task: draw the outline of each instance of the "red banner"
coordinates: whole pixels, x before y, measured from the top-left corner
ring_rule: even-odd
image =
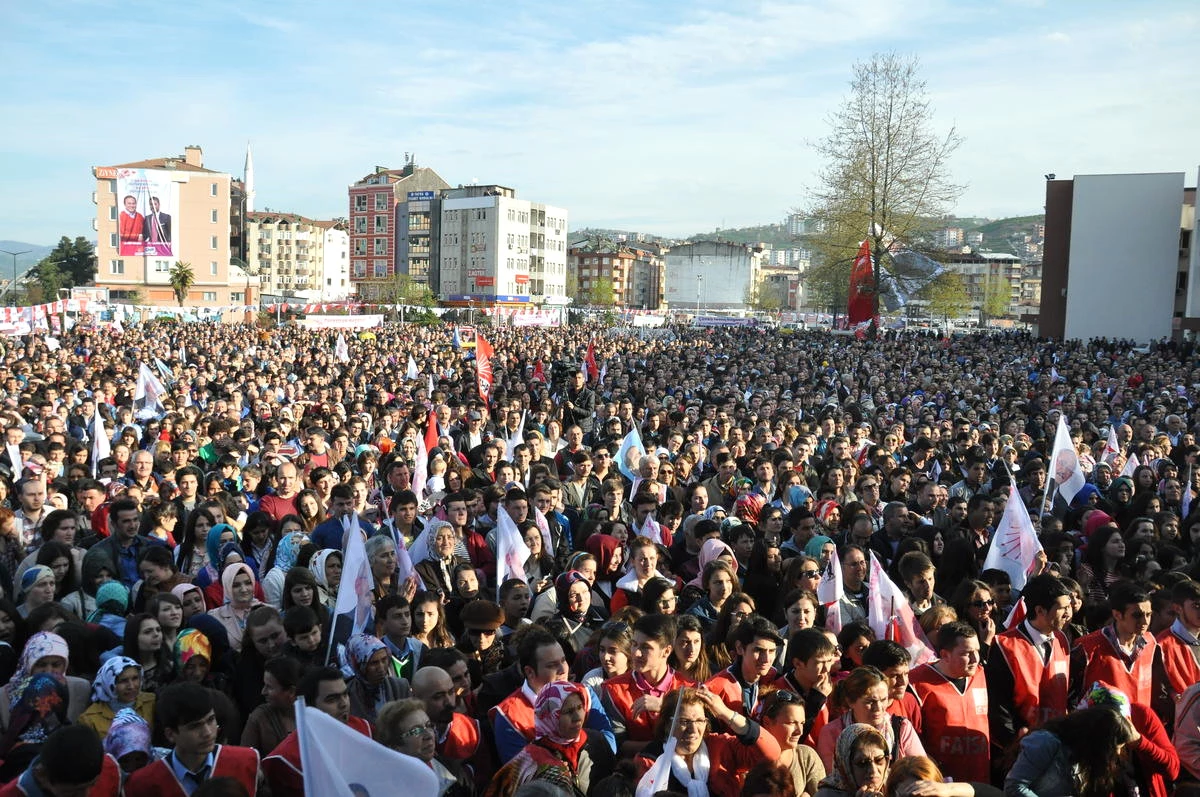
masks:
[[[493,376],[492,359],[494,355],[494,347],[481,335],[477,335],[476,342],[476,367],[479,396],[485,403],[489,402],[493,384]]]
[[[589,342],[585,358],[585,364],[587,376],[589,381],[599,380],[599,368],[596,361],[594,344]]]
[[[874,314],[874,280],[869,239],[863,241],[855,260],[850,280],[848,310],[848,322],[851,327],[862,322],[869,322]]]

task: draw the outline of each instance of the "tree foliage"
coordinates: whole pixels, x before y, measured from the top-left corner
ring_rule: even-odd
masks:
[[[61,288],[68,287],[67,281],[69,277],[55,261],[48,257],[43,259],[29,271],[29,278],[32,282],[28,289],[26,298],[32,303],[40,303],[58,300],[58,292]]]
[[[62,279],[62,287],[81,286],[94,284],[96,269],[95,251],[92,242],[80,235],[73,240],[64,235],[54,248],[38,265],[49,261],[56,264]]]
[[[953,271],[945,271],[922,292],[929,303],[929,310],[932,316],[947,319],[964,317],[970,310],[971,306],[969,293],[961,274]]]
[[[194,269],[190,263],[180,261],[176,261],[170,269],[168,282],[180,307],[182,307],[188,296],[189,292],[195,281]]]
[[[395,274],[381,289],[381,294],[385,302],[412,305],[430,308],[436,305],[437,298],[427,284],[419,281],[407,274]]]
[[[989,320],[1007,315],[1011,298],[1011,282],[1007,277],[996,275],[990,275],[985,279],[981,307],[981,323],[986,324]]]
[[[786,281],[760,279],[747,286],[744,297],[745,304],[753,310],[765,312],[777,312],[787,307],[787,295],[788,287]]]
[[[962,141],[953,127],[943,135],[934,131],[933,114],[925,82],[920,78],[917,59],[887,52],[855,64],[848,97],[829,119],[829,133],[814,146],[824,161],[808,213],[822,225],[822,231],[810,239],[817,263],[808,274],[809,289],[824,301],[845,306],[850,272],[860,241],[868,237],[874,257],[876,283],[887,262],[883,255],[895,245],[911,248],[922,239],[938,218],[950,211],[963,189],[949,178],[949,159]]]

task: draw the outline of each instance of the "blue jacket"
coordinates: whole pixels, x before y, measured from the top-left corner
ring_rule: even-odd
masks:
[[[1005,779],[1004,792],[1007,797],[1069,797],[1077,792],[1074,775],[1074,767],[1068,751],[1057,736],[1045,730],[1037,730],[1021,739],[1019,756]]]
[[[342,550],[343,542],[344,528],[340,519],[334,518],[327,520],[315,527],[310,538],[311,542],[319,549],[331,549]],[[368,539],[377,534],[377,529],[359,516],[359,526]]]

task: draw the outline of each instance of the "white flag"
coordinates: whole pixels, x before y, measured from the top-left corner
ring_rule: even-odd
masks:
[[[432,769],[416,758],[393,750],[315,708],[305,706],[303,699],[297,699],[295,711],[296,731],[299,744],[305,797],[360,797],[364,795],[388,795],[402,792],[413,795],[437,795],[439,790],[439,781]]]
[[[339,362],[344,363],[349,362],[348,346],[343,333],[339,333],[335,346],[335,357]]]
[[[432,372],[427,373],[427,401],[432,402],[435,389],[435,385]]]
[[[1115,424],[1111,424],[1109,429],[1106,443],[1102,458],[1104,462],[1112,463],[1120,453],[1120,448],[1117,437]]]
[[[532,508],[535,522],[540,532],[543,542],[544,551],[551,556],[555,556],[555,551],[551,534],[548,522],[544,513],[534,505]]]
[[[663,746],[663,751],[655,760],[639,781],[635,791],[635,797],[652,797],[659,792],[668,791],[672,764],[678,740],[672,735]]]
[[[413,468],[412,467],[411,488],[412,492],[417,496],[418,501],[423,498],[428,479],[428,469],[429,457],[422,434],[418,433],[413,436],[417,448]]]
[[[106,432],[99,409],[101,402],[97,397],[93,419],[92,462],[93,476],[98,478],[98,468],[100,460],[108,458],[111,454],[111,443]]]
[[[1071,441],[1070,432],[1060,414],[1049,469],[1049,477],[1053,479],[1057,490],[1068,504],[1083,487],[1086,481],[1075,450]]]
[[[500,508],[497,514],[496,538],[497,582],[497,598],[499,602],[499,587],[506,579],[515,578],[527,582],[524,566],[531,553],[512,519],[504,509]]]
[[[140,363],[134,395],[134,406],[138,418],[151,418],[159,416],[165,412],[160,398],[167,392],[162,383],[145,363]]]
[[[868,621],[877,638],[895,641],[906,649],[912,657],[914,667],[937,658],[904,594],[888,576],[875,554],[872,550],[870,554],[870,571],[868,595]]]
[[[51,336],[46,336],[45,341],[48,350],[52,351],[56,351],[60,349],[61,345],[58,339]]]
[[[1136,470],[1141,464],[1135,452],[1131,452],[1127,460],[1125,465],[1120,474],[1121,477],[1128,477],[1132,478]]]
[[[624,438],[618,451],[616,459],[618,467],[621,473],[632,482],[637,480],[641,457],[646,456],[646,451],[637,428],[636,424]]]
[[[338,589],[335,610],[334,632],[330,637],[331,650],[337,644],[344,644],[349,637],[363,632],[373,618],[373,590],[375,585],[365,547],[365,542],[356,513],[351,513],[349,522],[342,521],[346,529],[343,539],[343,573]],[[337,622],[344,617],[348,622]]]
[[[1001,520],[995,531],[984,565],[984,569],[999,569],[1009,574],[1013,591],[1022,590],[1034,565],[1037,553],[1043,550],[1034,531],[1030,517],[1015,485],[1010,484],[1009,497]]]
[[[526,411],[523,410],[520,422],[518,428],[506,439],[506,452],[505,459],[509,461],[513,460],[515,450],[516,446],[524,442],[523,439],[526,416]]]
[[[406,373],[406,379],[413,381],[417,380],[419,377],[419,371],[415,360],[412,354],[409,354]]]
[[[180,360],[183,365],[187,365],[186,349],[182,344],[179,349],[178,356]]]
[[[839,606],[840,602],[844,595],[843,576],[838,554],[835,547],[826,564],[822,575],[822,579],[818,586],[817,597],[821,604],[826,607],[826,629],[835,633],[839,633],[842,627]]]

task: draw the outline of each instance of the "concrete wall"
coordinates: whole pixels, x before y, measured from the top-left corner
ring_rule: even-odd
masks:
[[[666,255],[665,282],[665,300],[672,310],[686,311],[695,309],[698,297],[702,309],[742,309],[746,307],[747,290],[757,277],[757,264],[755,254],[743,245],[720,242],[698,242],[672,248]]]
[[[1064,338],[1085,340],[1096,336],[1126,338],[1142,342],[1170,336],[1178,262],[1180,212],[1185,176],[1181,173],[1076,176],[1074,180]]]

